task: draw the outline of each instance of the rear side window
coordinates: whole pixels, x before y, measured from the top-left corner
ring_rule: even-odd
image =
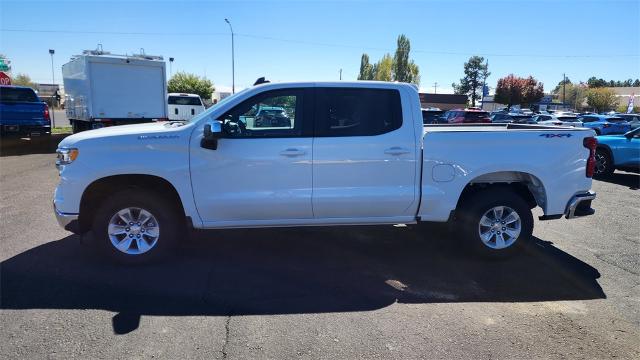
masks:
[[[586,123],[593,122],[597,120],[597,119],[593,117],[586,116],[580,119],[583,121],[581,122]]]
[[[610,122],[621,122],[626,120],[620,117],[611,117],[606,119],[606,120]]]
[[[22,88],[0,87],[0,102],[4,103],[7,102],[39,102],[39,100],[35,93],[32,89]]]
[[[370,136],[384,134],[400,128],[402,124],[402,113],[400,95],[397,90],[381,89],[334,88],[316,88],[316,117],[315,136],[322,137],[357,136]]]
[[[202,105],[201,101],[199,97],[198,97],[176,96],[169,96],[168,103],[170,105],[181,105],[200,106]]]

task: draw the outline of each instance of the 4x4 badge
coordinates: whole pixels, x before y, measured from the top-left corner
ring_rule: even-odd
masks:
[[[564,137],[568,138],[572,136],[572,134],[571,133],[568,133],[564,134],[541,134],[540,136],[548,138],[553,138],[557,137],[560,138]]]

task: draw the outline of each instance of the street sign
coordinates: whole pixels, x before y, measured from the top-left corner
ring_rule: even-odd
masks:
[[[0,71],[4,72],[9,71],[10,71],[11,68],[10,65],[11,62],[5,58],[1,58],[0,56]]]
[[[11,78],[5,73],[0,71],[0,85],[11,85]]]

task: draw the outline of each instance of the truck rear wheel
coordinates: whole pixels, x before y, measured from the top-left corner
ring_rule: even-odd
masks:
[[[108,198],[100,205],[95,215],[92,228],[94,245],[103,254],[115,261],[126,263],[145,263],[155,261],[168,255],[175,244],[177,238],[184,223],[179,217],[178,213],[170,203],[154,192],[136,188],[123,190]]]
[[[466,199],[458,214],[463,224],[462,229],[463,241],[473,252],[482,256],[493,258],[504,258],[512,255],[531,239],[533,228],[533,216],[530,208],[524,199],[505,187],[497,187],[481,191]]]

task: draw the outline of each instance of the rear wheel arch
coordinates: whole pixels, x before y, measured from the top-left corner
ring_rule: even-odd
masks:
[[[498,188],[513,192],[525,200],[531,209],[539,206],[544,210],[546,209],[547,199],[546,191],[541,180],[534,175],[524,172],[508,171],[506,172],[496,172],[484,174],[473,179],[465,186],[457,202],[456,209],[460,208],[466,200],[481,191]]]
[[[84,191],[81,198],[79,216],[79,222],[80,232],[86,232],[90,230],[92,225],[95,214],[101,203],[111,195],[122,190],[134,188],[142,188],[148,191],[152,191],[157,194],[164,197],[170,202],[181,217],[186,218],[185,211],[183,207],[181,199],[175,187],[167,180],[155,175],[135,174],[123,174],[110,176],[98,179],[91,183]]]

